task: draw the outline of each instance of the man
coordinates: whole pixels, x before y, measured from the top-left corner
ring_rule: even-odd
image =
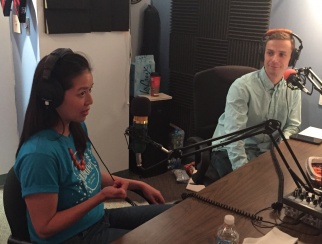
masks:
[[[298,133],[301,122],[301,94],[300,90],[292,90],[288,88],[286,82],[283,77],[284,71],[293,63],[289,63],[291,58],[292,52],[297,51],[295,48],[295,42],[291,33],[287,31],[277,29],[268,31],[263,38],[264,66],[259,70],[245,75],[235,81],[230,88],[227,97],[225,111],[220,117],[213,137],[217,137],[259,124],[269,119],[279,120],[282,126],[281,128],[286,138],[293,134]],[[271,145],[271,141],[268,135],[260,134],[240,141],[229,144],[221,148],[217,148],[213,150],[210,166],[206,175],[214,181],[245,164],[250,160],[258,156],[269,149]],[[219,143],[214,141],[213,144]]]

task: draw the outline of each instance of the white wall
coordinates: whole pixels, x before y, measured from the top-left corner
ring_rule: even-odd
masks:
[[[322,36],[322,17],[321,13],[322,7],[322,0],[309,0],[305,1],[301,0],[272,0],[272,8],[270,22],[270,28],[286,28],[290,29],[300,37],[303,43],[303,49],[301,53],[300,58],[296,65],[297,68],[308,67],[312,67],[312,69],[322,80],[322,48],[321,44]],[[319,94],[317,91],[313,91],[312,97],[302,93],[302,129],[312,126],[322,128],[322,106],[318,105],[319,98]],[[308,80],[307,87],[310,91],[311,85]]]
[[[18,144],[18,137],[17,122],[14,91],[15,87],[15,82],[13,70],[13,63],[11,43],[10,36],[9,17],[4,17],[1,12],[0,21],[0,42],[1,46],[0,51],[0,72],[1,76],[0,87],[1,85],[0,94],[0,112],[1,116],[0,131],[0,153],[1,157],[0,168],[0,175],[7,173],[11,166],[13,165],[15,157],[15,152],[17,148]]]

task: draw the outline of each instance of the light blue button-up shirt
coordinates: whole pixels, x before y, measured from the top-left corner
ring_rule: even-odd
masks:
[[[267,76],[264,68],[259,70],[245,75],[237,79],[230,87],[226,100],[225,112],[220,117],[214,134],[214,138],[259,124],[269,119],[279,120],[282,126],[281,128],[286,138],[293,134],[298,133],[301,122],[301,90],[292,90],[287,87],[286,81],[283,78],[278,84],[274,85]],[[227,150],[230,161],[234,170],[245,164],[253,158],[258,156],[263,152],[268,150],[271,145],[271,141],[268,135],[260,134],[237,142],[231,143],[223,147]],[[217,148],[214,150],[222,150],[222,148]],[[216,140],[213,144],[219,143]]]

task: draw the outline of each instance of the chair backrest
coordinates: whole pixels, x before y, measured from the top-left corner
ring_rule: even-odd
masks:
[[[203,139],[207,139],[212,137],[220,116],[224,112],[226,100],[226,96],[231,85],[235,80],[243,75],[258,70],[255,68],[246,66],[230,65],[225,66],[218,66],[196,73],[193,82],[194,104],[194,119],[196,132],[195,134]]]
[[[15,242],[18,243],[21,241],[29,242],[30,240],[28,229],[26,213],[26,205],[24,200],[21,194],[21,186],[19,181],[12,167],[8,173],[5,182],[3,192],[3,200],[5,213],[11,230],[11,237],[9,238],[16,240]]]

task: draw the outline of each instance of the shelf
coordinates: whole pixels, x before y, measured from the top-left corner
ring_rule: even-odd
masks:
[[[146,97],[151,101],[156,101],[167,100],[171,100],[172,98],[172,96],[162,93],[159,93],[159,96],[155,97],[148,94],[146,95],[138,95],[141,97]]]

